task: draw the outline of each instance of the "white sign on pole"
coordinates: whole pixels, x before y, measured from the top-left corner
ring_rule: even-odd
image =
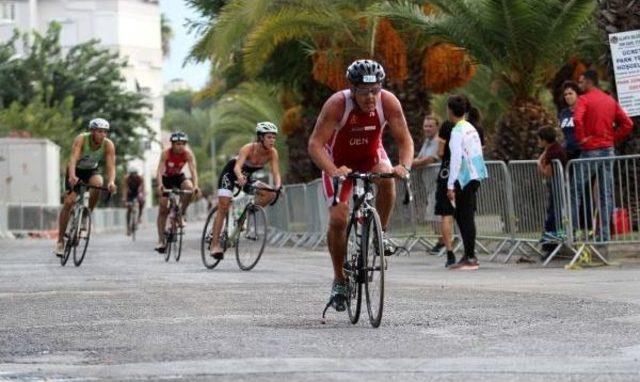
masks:
[[[610,34],[609,38],[619,103],[629,116],[640,116],[640,30]]]

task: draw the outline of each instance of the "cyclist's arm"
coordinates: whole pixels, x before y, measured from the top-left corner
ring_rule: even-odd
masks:
[[[384,113],[387,117],[388,124],[392,135],[398,147],[399,157],[399,163],[410,169],[411,165],[412,165],[414,153],[414,143],[409,131],[408,126],[400,102],[391,92],[383,91],[381,95],[383,101]]]
[[[114,183],[115,181],[116,167],[116,163],[115,146],[111,140],[105,138],[106,143],[105,148],[105,162],[106,172],[107,184]]]
[[[235,174],[238,179],[245,176],[242,173],[242,167],[248,156],[250,152],[252,144],[251,143],[245,145],[239,150],[235,165],[233,170]]]
[[[341,116],[344,111],[344,97],[341,93],[336,93],[325,102],[316,122],[314,129],[309,139],[308,146],[308,152],[313,162],[322,170],[328,174],[333,174],[337,169],[331,158],[325,149],[324,144],[329,141],[340,121]]]
[[[128,179],[129,175],[125,175],[122,180],[121,186],[122,194],[122,201],[124,202],[128,201],[125,199],[127,198],[128,188]]]
[[[198,181],[197,166],[195,156],[191,150],[187,148],[187,160],[189,168],[189,170],[191,174],[194,188],[198,188]]]
[[[271,158],[271,161],[270,166],[274,181],[274,185],[275,189],[276,189],[280,188],[281,184],[281,178],[279,166],[279,156],[277,151],[274,147],[273,150],[273,154]]]
[[[75,171],[77,162],[81,154],[82,147],[84,142],[84,138],[81,134],[75,138],[72,147],[68,165],[68,169],[69,177],[76,177],[76,173]]]
[[[164,173],[165,169],[165,164],[167,156],[167,152],[168,151],[164,150],[161,155],[158,165],[156,174],[156,178],[160,186],[162,183],[162,177]]]

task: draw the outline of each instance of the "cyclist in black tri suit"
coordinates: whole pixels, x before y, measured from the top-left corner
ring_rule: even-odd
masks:
[[[139,225],[140,223],[145,201],[144,178],[140,175],[135,167],[130,167],[127,174],[123,179],[122,185],[123,195],[123,201],[126,205],[127,209],[126,221],[128,222],[132,210],[132,206],[134,202],[139,204],[138,216],[137,217]],[[131,229],[127,223],[127,236],[130,235],[129,229]]]
[[[257,138],[255,142],[248,143],[241,148],[237,156],[229,161],[224,167],[218,181],[218,210],[212,228],[212,237],[210,249],[210,254],[216,259],[223,259],[223,252],[219,242],[220,232],[231,203],[236,183],[246,191],[245,185],[256,184],[251,178],[254,173],[269,164],[273,177],[275,189],[280,189],[281,183],[278,152],[274,146],[278,130],[272,122],[259,122],[256,127]],[[257,190],[256,194],[255,203],[264,207],[274,200],[276,195],[270,192]],[[269,187],[262,183],[261,187]]]

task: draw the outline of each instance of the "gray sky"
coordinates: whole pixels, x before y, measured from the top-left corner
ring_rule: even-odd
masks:
[[[183,62],[195,40],[195,36],[188,34],[184,24],[187,18],[195,19],[197,16],[191,9],[186,6],[183,0],[160,0],[161,10],[169,20],[175,36],[171,42],[171,53],[169,57],[164,60],[163,74],[164,82],[166,83],[175,78],[182,78],[192,87],[197,90],[206,84],[208,77],[209,65],[208,63],[196,65],[190,64],[182,68]]]

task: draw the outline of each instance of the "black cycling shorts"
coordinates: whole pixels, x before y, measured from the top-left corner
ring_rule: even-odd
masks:
[[[97,169],[87,170],[80,169],[76,168],[75,173],[76,171],[76,175],[80,180],[80,181],[87,184],[92,176],[97,174],[98,173]],[[67,172],[65,176],[65,190],[69,192],[73,189],[69,182],[69,178],[68,169]]]
[[[162,184],[165,189],[165,190],[176,189],[181,189],[182,185],[182,184],[186,179],[186,177],[184,173],[183,173],[173,176],[169,176],[163,175],[162,178]]]

